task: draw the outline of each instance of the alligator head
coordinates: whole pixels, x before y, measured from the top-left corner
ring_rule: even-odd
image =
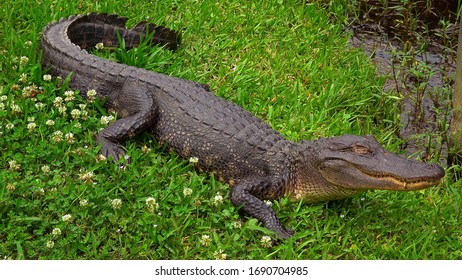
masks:
[[[436,164],[429,164],[392,153],[382,148],[375,138],[370,135],[366,136],[344,135],[345,136],[327,138],[306,143],[311,150],[309,174],[301,174],[302,180],[299,180],[296,196],[306,198],[310,201],[337,199],[350,196],[363,191],[372,189],[381,190],[395,190],[406,191],[423,189],[438,184],[445,175],[444,169]],[[322,189],[314,187],[322,181]],[[315,198],[310,194],[317,192]],[[313,169],[317,170],[317,174],[313,174]],[[315,153],[316,160],[312,160]],[[330,188],[328,192],[323,191]]]
[[[365,136],[343,135],[345,136],[330,138],[326,140],[321,160],[317,167],[320,173],[329,183],[347,188],[356,189],[406,190],[419,190],[439,183],[445,174],[444,170],[438,165],[434,164],[429,164],[392,153],[382,148],[375,138],[371,135]]]

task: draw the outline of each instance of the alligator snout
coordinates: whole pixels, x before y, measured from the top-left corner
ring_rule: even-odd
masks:
[[[431,163],[433,164],[428,164],[427,167],[428,171],[432,173],[431,174],[430,177],[435,179],[437,181],[441,180],[445,175],[445,171],[442,167],[437,164]]]

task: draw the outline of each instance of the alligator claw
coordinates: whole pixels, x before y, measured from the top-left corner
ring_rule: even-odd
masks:
[[[279,236],[284,239],[287,239],[293,236],[294,233],[295,235],[295,231],[291,229],[282,229],[284,230],[280,231],[277,232],[278,236]]]
[[[129,164],[131,159],[127,156],[125,156],[125,152],[123,148],[116,144],[111,142],[105,141],[103,141],[100,149],[100,153],[108,159],[111,158],[116,163],[120,161],[121,159],[125,158],[126,163]],[[123,164],[118,164],[120,165],[118,166],[123,168]]]
[[[291,229],[287,229],[282,226],[278,227],[271,227],[265,226],[268,228],[272,230],[276,233],[276,238],[288,239],[294,235],[295,233],[295,231]]]

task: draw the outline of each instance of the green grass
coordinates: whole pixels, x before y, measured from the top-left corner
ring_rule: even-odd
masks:
[[[182,31],[182,47],[176,52],[147,48],[111,54],[104,52],[100,55],[153,70],[211,85],[215,93],[237,103],[266,121],[290,139],[297,140],[348,133],[373,134],[389,149],[398,151],[400,140],[394,135],[398,124],[397,97],[382,91],[383,82],[368,59],[358,50],[350,48],[341,26],[330,21],[328,13],[315,5],[297,1],[252,1],[248,3],[231,0],[214,3],[207,1],[180,2],[176,1],[104,1],[30,1],[26,3],[7,0],[1,5],[0,42],[1,61],[0,66],[0,149],[0,257],[15,259],[213,259],[217,258],[246,259],[462,259],[461,200],[461,184],[450,176],[441,187],[411,193],[371,192],[346,200],[316,205],[289,203],[287,199],[273,202],[273,207],[286,225],[297,230],[296,238],[266,246],[260,240],[270,234],[257,220],[241,217],[229,201],[229,188],[210,175],[196,173],[191,164],[159,146],[151,135],[145,133],[125,144],[133,163],[121,170],[114,164],[98,160],[94,137],[103,126],[100,116],[107,115],[98,102],[89,103],[76,94],[73,100],[55,104],[56,97],[64,98],[68,88],[55,80],[45,81],[39,62],[40,32],[47,23],[65,16],[93,11],[116,13],[130,18],[129,25],[146,20]],[[449,174],[461,168],[454,166],[447,169]],[[80,110],[80,116],[70,114],[75,109]],[[153,198],[157,204],[146,206]],[[215,196],[223,196],[222,204]]]

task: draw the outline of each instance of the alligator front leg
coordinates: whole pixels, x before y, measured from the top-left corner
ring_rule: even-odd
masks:
[[[294,230],[287,229],[283,226],[273,209],[259,198],[258,199],[257,195],[268,191],[272,188],[270,182],[259,179],[254,179],[252,180],[245,180],[232,188],[230,197],[233,204],[238,207],[241,206],[243,211],[253,217],[261,221],[265,227],[277,233],[281,237],[285,239],[289,238],[294,234]]]
[[[123,93],[119,95],[117,101],[108,102],[108,107],[118,112],[122,117],[101,131],[97,136],[97,144],[101,145],[100,152],[103,155],[107,158],[112,157],[115,163],[125,156],[125,150],[118,144],[125,140],[132,137],[153,125],[158,115],[158,107],[154,101],[152,95],[142,89],[137,88],[129,90],[128,84],[123,88]]]
[[[151,125],[154,119],[151,115],[155,112],[145,112],[143,113],[139,113],[132,116],[123,118],[116,121],[101,131],[96,137],[98,145],[101,145],[100,149],[100,153],[107,158],[113,157],[112,158],[115,163],[125,156],[125,150],[118,144],[123,141],[133,136],[142,131],[150,125]]]

